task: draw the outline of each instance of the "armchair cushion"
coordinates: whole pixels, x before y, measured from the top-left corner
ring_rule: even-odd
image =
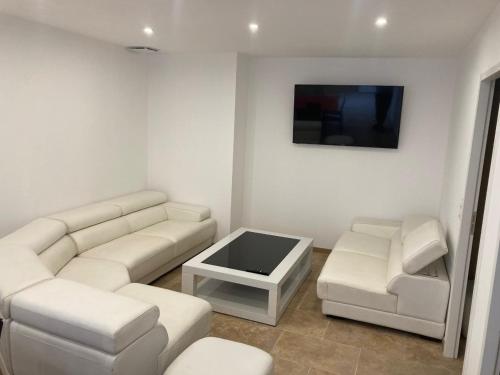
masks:
[[[56,278],[36,285],[19,293],[12,298],[11,311],[12,318],[17,322],[54,335],[80,343],[111,354],[116,354],[122,350],[156,326],[159,315],[159,310],[156,306],[109,292],[102,291],[76,282]]]

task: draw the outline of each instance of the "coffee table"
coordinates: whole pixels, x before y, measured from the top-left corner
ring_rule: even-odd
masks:
[[[211,302],[214,311],[272,325],[276,325],[288,304],[311,270],[312,252],[312,239],[252,229],[240,228],[182,265],[182,292],[197,296]]]

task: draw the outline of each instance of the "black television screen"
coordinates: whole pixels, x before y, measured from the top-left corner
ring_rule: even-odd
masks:
[[[293,143],[389,148],[397,148],[398,144],[404,86],[371,86],[363,85],[359,86],[345,85],[295,85],[293,136]]]

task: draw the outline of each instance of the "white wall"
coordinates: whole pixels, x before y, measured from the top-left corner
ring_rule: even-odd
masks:
[[[233,161],[233,145],[234,137],[237,60],[237,54],[167,54],[152,56],[150,62],[149,87],[149,183],[150,187],[166,191],[171,200],[202,204],[211,208],[213,217],[218,221],[218,237],[229,233],[231,216]]]
[[[235,230],[243,225],[243,209],[245,186],[245,174],[246,138],[246,130],[248,102],[249,56],[239,54],[237,60],[235,110],[235,119],[233,149],[233,159],[231,213],[231,220],[230,227],[231,231]]]
[[[8,16],[0,15],[0,207],[1,211],[0,237],[41,215],[144,188],[146,183],[146,111],[147,91],[145,67],[138,58],[122,48]]]
[[[341,232],[347,229],[355,216],[367,216],[399,218],[408,213],[438,214],[443,180],[445,154],[454,84],[455,64],[453,60],[392,59],[267,58],[256,58],[251,65],[250,76],[244,205],[244,225],[314,237],[316,246],[331,248]],[[304,145],[292,144],[292,131],[294,83],[404,85],[405,89],[399,149],[393,150]]]
[[[464,247],[458,247],[458,240],[460,236],[463,205],[478,101],[481,75],[500,63],[500,50],[497,45],[500,38],[500,6],[497,6],[489,21],[461,57],[461,66],[458,74],[459,82],[457,88],[448,151],[446,183],[443,192],[443,200],[441,219],[448,229],[449,245],[452,254],[457,251],[467,251]],[[500,188],[500,164],[499,139],[497,136],[495,156],[493,160],[484,221],[477,269],[471,318],[468,335],[466,356],[464,366],[464,375],[488,374],[487,369],[482,367],[483,354],[491,355],[492,346],[486,346],[489,318],[492,318],[489,307],[492,300],[494,282],[498,255],[499,228],[498,207]],[[497,332],[492,332],[498,338],[499,314],[496,318]]]

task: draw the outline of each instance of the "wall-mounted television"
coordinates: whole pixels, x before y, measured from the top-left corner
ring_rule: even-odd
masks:
[[[333,85],[301,85],[295,85],[293,132],[293,142],[301,144],[316,144],[384,148],[398,148],[399,135],[404,88],[403,86]]]

